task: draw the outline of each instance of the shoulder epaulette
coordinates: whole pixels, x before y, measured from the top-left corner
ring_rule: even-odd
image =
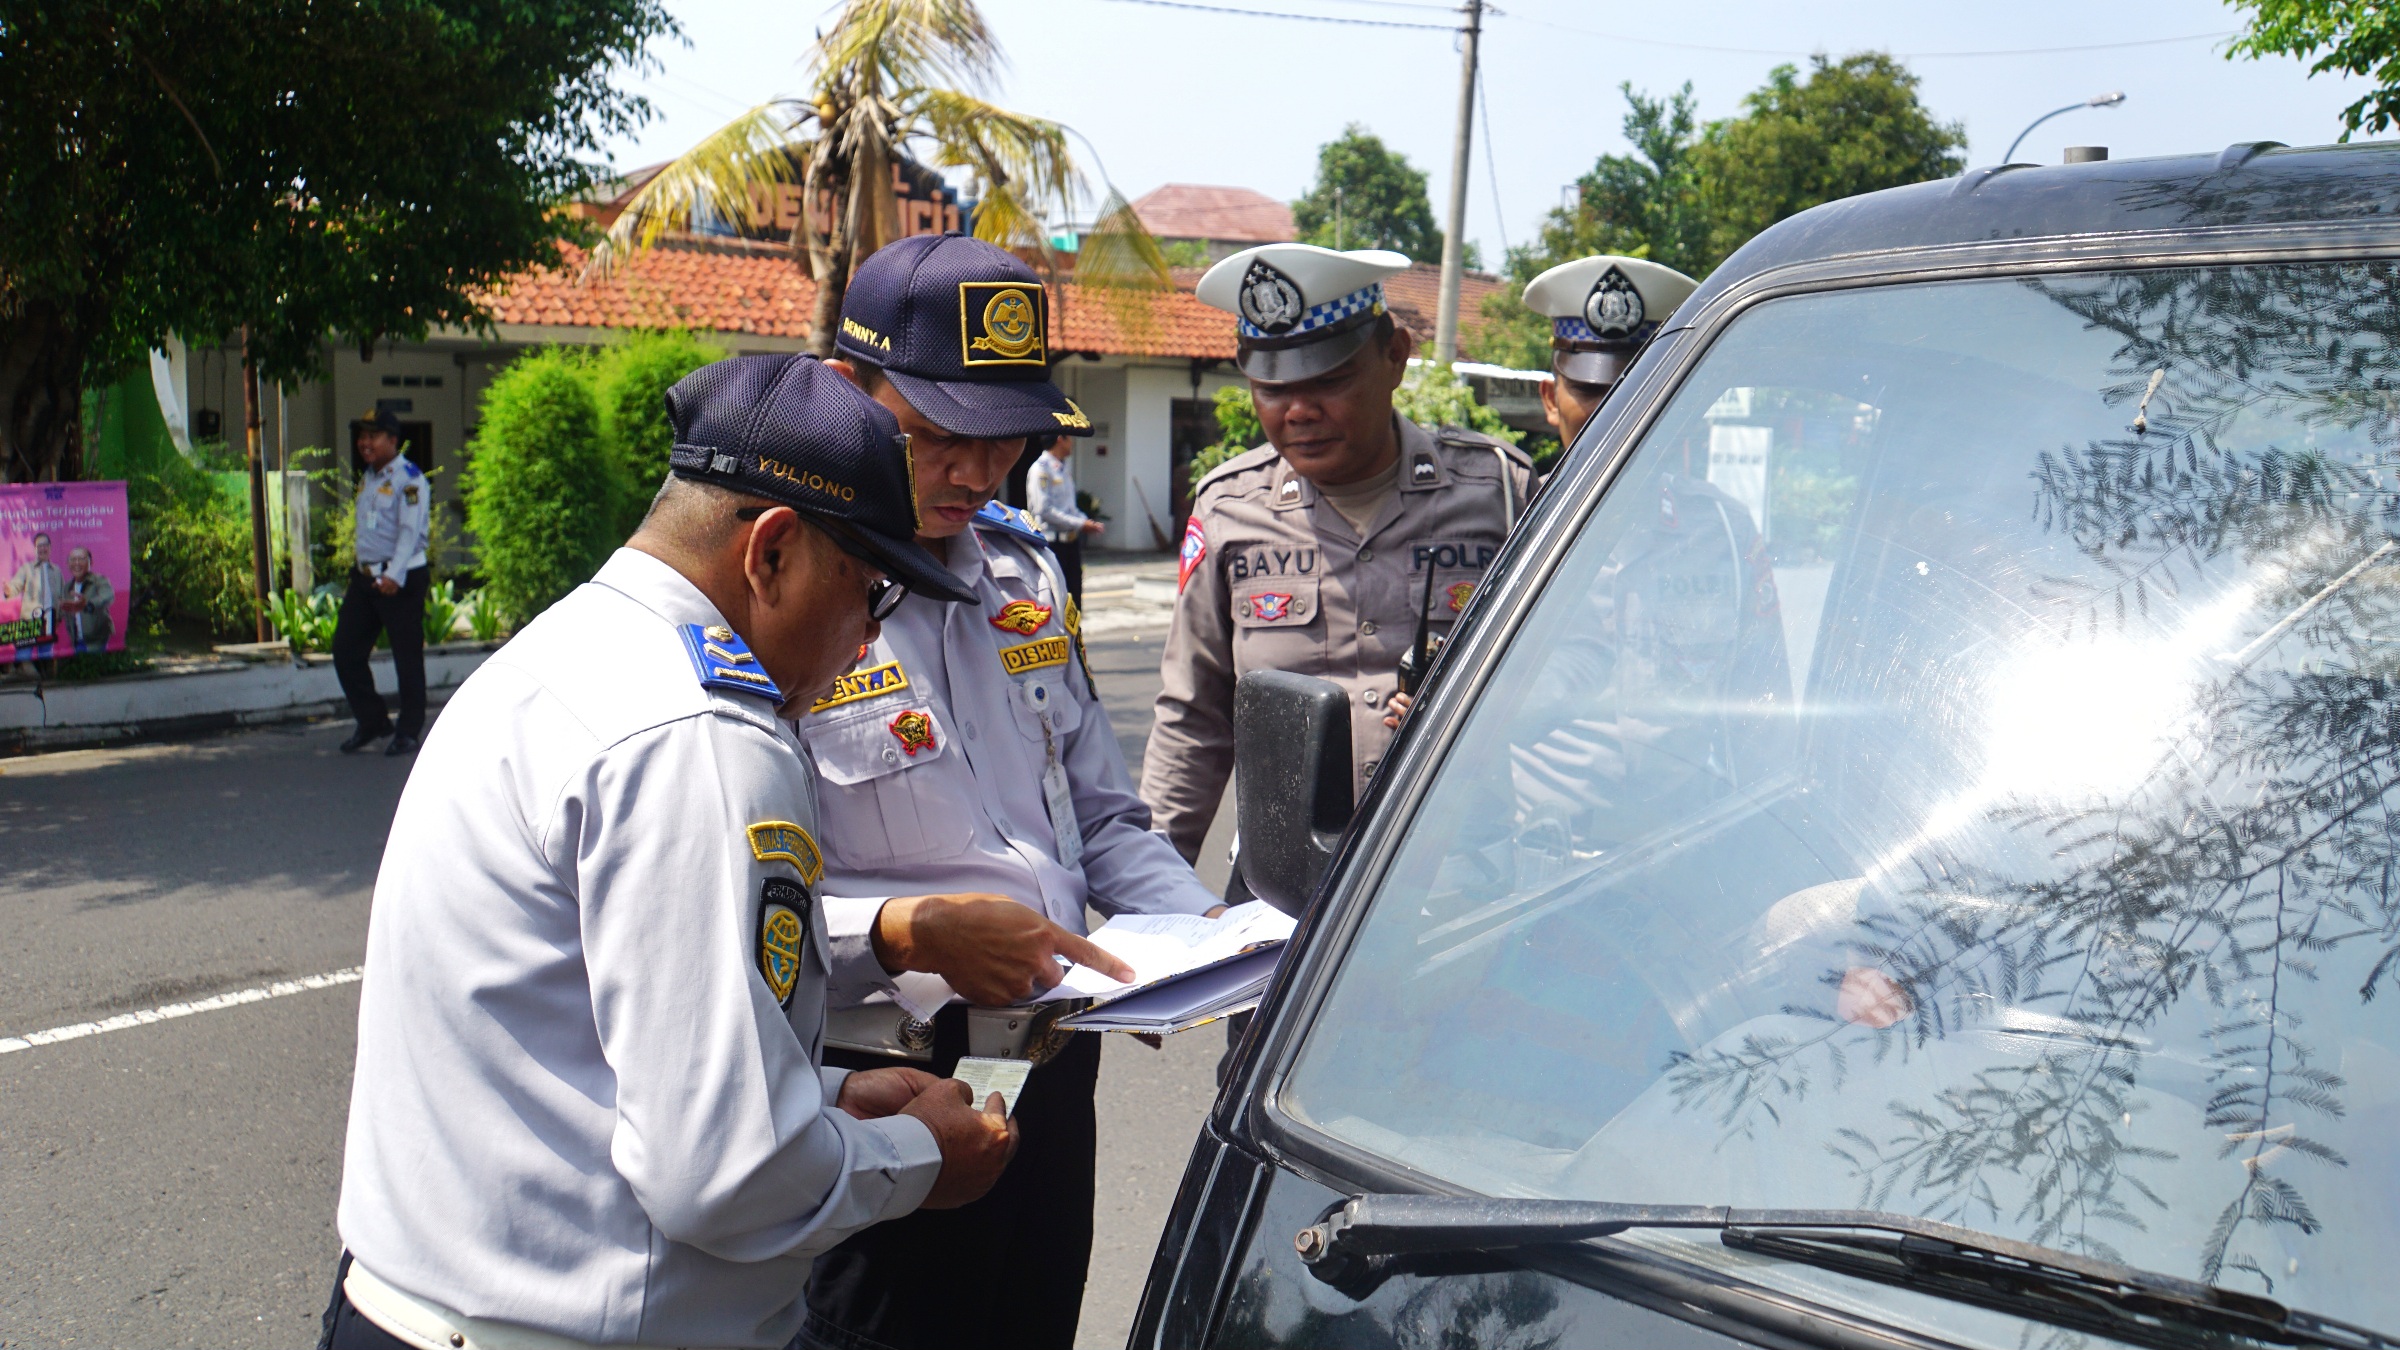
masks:
[[[763,697],[779,707],[785,699],[776,684],[759,666],[757,658],[729,627],[685,624],[677,628],[703,687]]]
[[[1037,545],[1048,548],[1048,541],[1040,527],[1038,520],[1029,512],[995,500],[986,503],[974,516],[974,524],[981,529],[998,531],[1021,538]]]
[[[1519,447],[1503,438],[1465,428],[1445,426],[1434,431],[1435,439],[1445,447],[1480,452],[1496,449],[1527,467],[1531,464],[1531,457]]]
[[[400,460],[405,475],[414,478],[423,477],[423,472],[415,462],[407,459],[403,456]]]
[[[1231,457],[1208,472],[1193,489],[1195,500],[1200,491],[1217,482],[1232,476],[1273,462],[1280,454],[1269,444],[1252,448]]]

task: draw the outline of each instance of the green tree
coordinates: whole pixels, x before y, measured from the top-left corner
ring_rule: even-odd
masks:
[[[973,0],[847,0],[807,56],[811,93],[768,100],[737,117],[652,175],[613,224],[597,261],[607,267],[701,215],[734,220],[747,211],[752,187],[790,182],[798,169],[805,203],[833,202],[821,229],[813,206],[793,234],[793,250],[817,284],[809,344],[817,355],[830,355],[848,281],[861,261],[900,234],[893,166],[913,146],[942,166],[971,171],[976,237],[1052,257],[1045,212],[1070,215],[1090,194],[1062,124],[1003,108],[979,96],[1002,68],[1001,50]],[[1120,194],[1110,187],[1074,261],[1076,281],[1090,285],[1172,286],[1165,259]]]
[[[2236,9],[2251,11],[2248,26],[2226,49],[2228,59],[2286,55],[2302,59],[2315,58],[2309,72],[2355,75],[2373,80],[2376,87],[2343,110],[2343,142],[2362,131],[2372,134],[2388,130],[2400,121],[2400,9],[2379,0],[2231,0]]]
[[[0,264],[0,471],[13,481],[78,475],[81,389],[124,369],[173,332],[211,340],[246,326],[262,375],[288,381],[319,370],[328,333],[361,343],[481,320],[480,296],[502,278],[555,256],[556,204],[593,181],[600,144],[639,123],[647,106],[612,85],[613,73],[673,24],[656,0],[81,0],[0,0]]]
[[[723,349],[701,341],[684,331],[626,335],[596,353],[587,368],[601,423],[602,439],[617,489],[616,541],[630,537],[666,474],[673,433],[663,395],[688,373],[727,356]]]
[[[1917,100],[1918,78],[1887,54],[1869,52],[1834,61],[1815,55],[1805,81],[1790,64],[1772,70],[1766,85],[1745,97],[1743,116],[1712,124],[1692,155],[1709,229],[1705,262],[1710,270],[1760,231],[1811,206],[1854,195],[1956,175],[1963,169],[1964,124],[1938,122]]]
[[[1470,386],[1452,367],[1427,361],[1410,367],[1394,397],[1395,412],[1426,429],[1450,426],[1487,433],[1517,445],[1526,434],[1505,424],[1494,411],[1477,401]]]
[[[518,624],[526,622],[594,573],[621,536],[616,533],[618,489],[602,440],[600,411],[591,390],[586,356],[553,347],[521,358],[496,377],[484,395],[467,478],[468,526],[477,539],[480,565],[493,599]]]
[[[1329,248],[1396,250],[1418,261],[1439,263],[1443,241],[1427,196],[1427,177],[1360,124],[1352,123],[1334,140],[1320,147],[1316,181],[1309,193],[1291,205],[1302,242]]]
[[[1267,442],[1247,384],[1223,386],[1214,395],[1214,416],[1220,429],[1219,440],[1196,454],[1189,470],[1189,482],[1194,490],[1205,476],[1230,458]]]
[[[1689,84],[1663,100],[1621,86],[1629,108],[1621,126],[1635,154],[1603,156],[1578,183],[1575,202],[1550,212],[1535,243],[1511,251],[1506,270],[1509,288],[1484,299],[1485,330],[1469,345],[1474,359],[1535,370],[1549,365],[1549,324],[1522,308],[1522,286],[1551,265],[1600,252],[1648,258],[1701,279],[1760,231],[1804,209],[1843,197],[1954,175],[1963,169],[1964,126],[1940,122],[1917,100],[1918,79],[1887,54],[1869,52],[1834,61],[1814,56],[1805,79],[1796,66],[1779,66],[1744,101],[1742,115],[1699,126]]]
[[[1509,251],[1506,289],[1484,297],[1484,328],[1469,345],[1471,358],[1520,369],[1543,369],[1549,365],[1549,322],[1523,308],[1523,286],[1547,267],[1572,258],[1607,253],[1647,258],[1689,273],[1705,273],[1709,227],[1701,205],[1693,154],[1700,135],[1690,83],[1663,100],[1638,93],[1629,82],[1619,86],[1629,108],[1620,125],[1634,155],[1604,155],[1577,182],[1574,202],[1550,212],[1535,243]]]

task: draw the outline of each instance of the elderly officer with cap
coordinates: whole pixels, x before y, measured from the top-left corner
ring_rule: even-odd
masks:
[[[871,1223],[976,1199],[1000,1174],[1018,1137],[995,1093],[977,1111],[965,1086],[905,1066],[858,1074],[819,1065],[827,989],[878,984],[899,968],[989,985],[1056,979],[1057,958],[1106,959],[1097,949],[1007,899],[924,895],[881,905],[863,941],[829,941],[812,785],[786,720],[829,689],[903,594],[928,607],[979,598],[915,543],[906,443],[891,415],[811,357],[744,357],[707,366],[670,390],[671,473],[637,534],[588,582],[532,622],[461,687],[417,764],[396,811],[371,917],[339,1221],[347,1251],[326,1324],[332,1347],[789,1346],[799,1331],[811,1257]]]
[[[1049,300],[1041,280],[1011,253],[954,233],[903,239],[870,256],[847,288],[834,366],[852,375],[910,434],[919,543],[946,561],[973,596],[958,606],[908,600],[796,728],[816,773],[826,835],[827,889],[846,898],[909,890],[998,892],[1080,933],[1087,905],[1104,912],[1205,913],[1217,903],[1175,851],[1151,830],[1081,649],[1078,613],[1035,519],[992,500],[1033,436],[1091,434],[1090,420],[1047,379]],[[918,1215],[859,1234],[818,1260],[810,1295],[810,1335],[837,1347],[1072,1346],[1092,1243],[1099,1036],[1059,1032],[1050,1024],[1066,1004],[1024,1007],[1034,988],[902,975],[868,998],[829,1011],[829,1062],[855,1066],[915,1062],[945,1073],[963,1053],[1034,1062],[1016,1107],[1025,1145],[991,1194],[973,1206]],[[867,898],[827,902],[828,932],[837,948],[862,927]]]
[[[1552,320],[1552,379],[1541,386],[1544,414],[1563,447],[1570,447],[1648,339],[1698,285],[1693,279],[1673,269],[1644,259],[1605,255],[1578,259],[1549,268],[1527,284],[1522,299],[1529,309]]]
[[[356,721],[356,729],[338,748],[352,754],[387,734],[392,737],[385,754],[396,756],[415,751],[424,727],[426,705],[422,622],[429,583],[427,556],[431,503],[430,487],[421,470],[401,453],[401,425],[390,410],[379,408],[360,420],[353,441],[365,468],[355,502],[354,562],[341,603],[331,644],[335,672]],[[379,632],[389,636],[402,711],[396,728],[375,685],[369,661]]]
[[[1414,340],[1385,310],[1381,279],[1408,266],[1405,255],[1384,251],[1339,252],[1302,244],[1269,244],[1231,255],[1202,276],[1197,298],[1237,314],[1237,365],[1247,377],[1269,444],[1234,456],[1199,483],[1181,549],[1181,590],[1162,664],[1162,683],[1141,786],[1161,828],[1187,858],[1197,856],[1232,770],[1234,685],[1247,671],[1269,669],[1315,675],[1341,685],[1351,697],[1355,787],[1363,787],[1391,741],[1388,702],[1401,687],[1400,666],[1420,635],[1443,636],[1465,606],[1530,493],[1531,462],[1507,442],[1458,429],[1423,430],[1392,409]]]

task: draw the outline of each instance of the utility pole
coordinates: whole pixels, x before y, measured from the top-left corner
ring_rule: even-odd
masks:
[[[256,640],[263,643],[272,639],[268,613],[270,555],[257,373],[249,328],[244,325],[242,375],[253,560]]]
[[[1446,364],[1457,360],[1458,314],[1463,257],[1463,238],[1471,148],[1472,120],[1476,88],[1482,0],[1465,0],[1466,24],[1462,31],[1462,74],[1455,134],[1446,231],[1442,259],[1434,359]]]

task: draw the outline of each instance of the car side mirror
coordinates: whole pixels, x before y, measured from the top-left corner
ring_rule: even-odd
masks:
[[[1255,671],[1241,677],[1235,693],[1235,762],[1241,874],[1252,893],[1288,915],[1301,916],[1314,896],[1354,811],[1350,696],[1340,686],[1318,678],[1283,671]]]

